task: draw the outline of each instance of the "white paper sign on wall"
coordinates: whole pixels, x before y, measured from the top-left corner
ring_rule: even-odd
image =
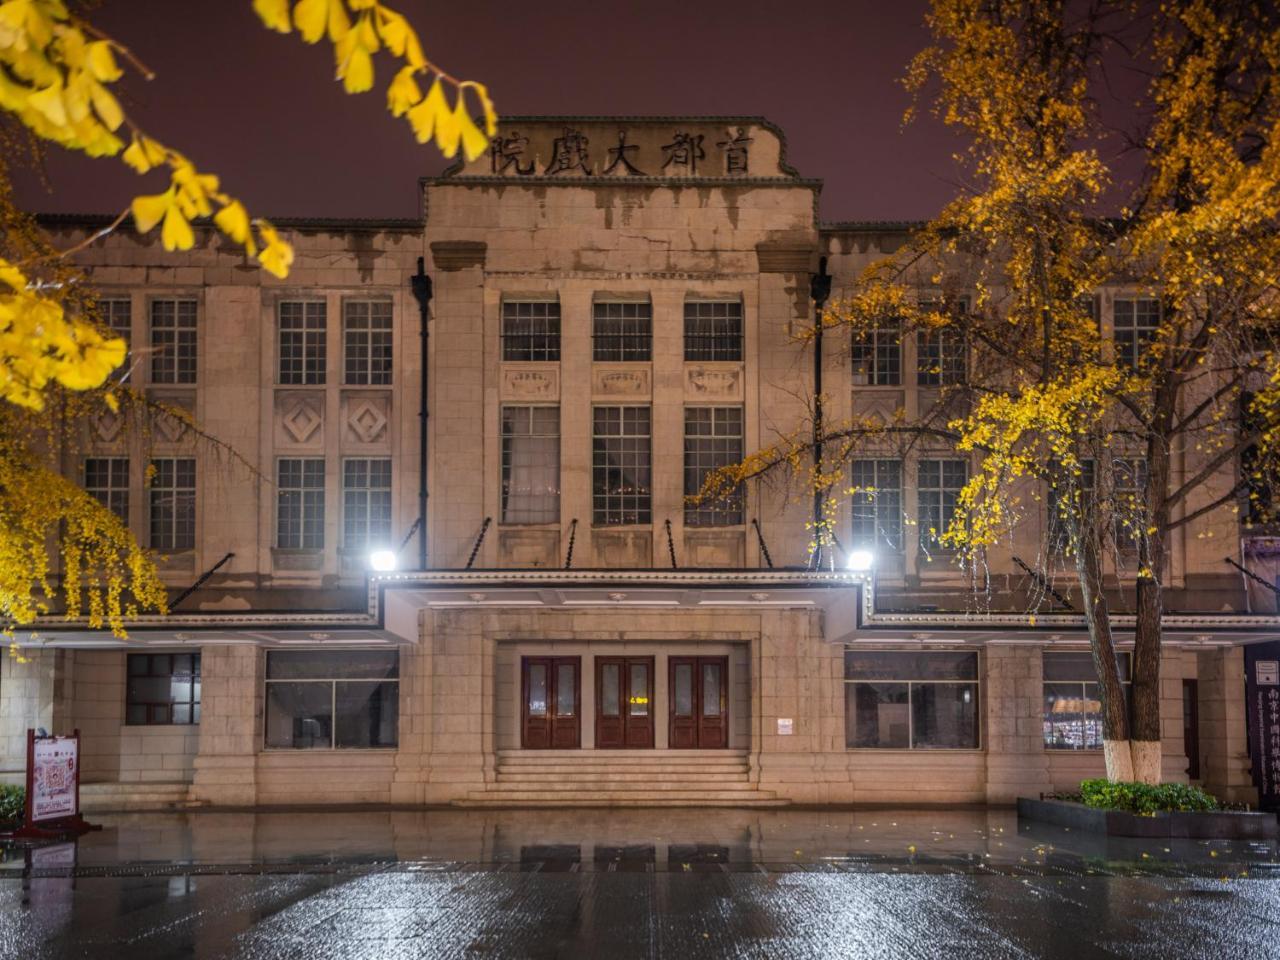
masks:
[[[781,736],[789,736],[793,734],[794,730],[794,722],[792,718],[777,718],[777,734]]]
[[[1268,661],[1260,660],[1256,662],[1257,678],[1258,685],[1280,685],[1280,661]]]

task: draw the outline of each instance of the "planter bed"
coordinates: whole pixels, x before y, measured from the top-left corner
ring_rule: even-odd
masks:
[[[1017,811],[1019,818],[1113,836],[1147,838],[1179,838],[1225,840],[1250,840],[1273,839],[1280,835],[1280,823],[1273,813],[1224,811],[1202,812],[1161,812],[1148,817],[1123,811],[1091,807],[1070,801],[1017,798]]]

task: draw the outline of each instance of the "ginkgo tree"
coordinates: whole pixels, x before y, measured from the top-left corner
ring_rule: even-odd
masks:
[[[148,408],[148,400],[111,375],[125,359],[127,345],[97,321],[91,289],[73,267],[74,254],[131,219],[139,234],[158,229],[164,250],[187,250],[197,242],[193,221],[204,219],[269,273],[284,278],[292,266],[294,251],[268,219],[252,215],[213,173],[128,115],[115,91],[129,71],[151,83],[159,80],[124,43],[99,29],[69,0],[0,0],[0,209],[0,539],[0,630],[26,625],[55,606],[123,634],[125,619],[143,609],[165,610],[165,593],[152,560],[111,512],[53,468],[50,444],[70,436],[62,421],[87,416],[96,406]],[[395,117],[404,117],[418,143],[433,143],[446,156],[479,157],[496,131],[497,116],[484,84],[456,79],[427,58],[416,32],[405,16],[379,0],[246,0],[267,29],[332,46],[337,80],[353,95],[374,89],[376,56],[390,58],[396,70],[386,87],[386,107]],[[141,175],[167,177],[163,191],[137,195],[110,225],[69,250],[56,249],[13,200],[7,166],[25,140],[125,164]],[[56,542],[61,562],[55,569],[49,544]]]
[[[1022,603],[1030,624],[1049,597],[1070,587],[1082,606],[1098,676],[1108,777],[1156,783],[1161,772],[1160,689],[1162,618],[1175,534],[1191,530],[1206,538],[1236,521],[1241,509],[1263,520],[1267,487],[1280,487],[1280,131],[1280,12],[1249,0],[1197,0],[1143,9],[1104,0],[933,0],[928,22],[934,41],[911,62],[906,80],[965,141],[958,160],[966,190],[892,255],[874,262],[831,302],[824,325],[849,331],[855,345],[887,327],[959,358],[962,370],[918,416],[863,417],[824,425],[822,460],[814,464],[810,425],[709,479],[703,498],[782,468],[797,471],[833,505],[841,496],[875,497],[874,487],[850,488],[849,460],[942,443],[973,456],[975,465],[946,528],[920,531],[922,549],[949,548],[990,602]],[[987,557],[1025,539],[1048,513],[1029,587],[997,599]],[[1118,130],[1101,109],[1116,69],[1151,77],[1139,108]],[[1131,714],[1117,665],[1111,614],[1118,609],[1135,614]],[[1156,309],[1103,324],[1098,291],[1123,291]],[[815,531],[815,545],[831,542],[831,509]]]

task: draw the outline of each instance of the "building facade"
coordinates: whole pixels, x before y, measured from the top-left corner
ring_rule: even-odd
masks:
[[[827,417],[913,415],[935,401],[955,358],[928,341],[880,331],[858,341],[829,331],[815,370],[811,277],[824,261],[836,289],[906,237],[910,224],[824,224],[816,217],[820,185],[790,168],[781,131],[759,118],[508,118],[486,156],[421,183],[423,217],[408,222],[284,221],[297,255],[290,277],[276,282],[207,230],[193,252],[164,253],[157,240],[120,230],[81,254],[111,323],[131,341],[130,382],[152,399],[186,410],[217,445],[163,414],[147,429],[104,411],[63,464],[159,553],[174,599],[169,616],[140,618],[125,641],[55,617],[20,638],[24,660],[0,663],[0,775],[21,778],[26,727],[82,731],[86,799],[103,807],[191,804],[734,805],[1007,802],[1102,774],[1101,734],[1086,635],[1077,613],[1032,604],[1022,561],[1046,541],[1044,516],[990,558],[996,594],[979,605],[957,564],[919,531],[945,523],[973,463],[944,445],[858,457],[849,484],[880,492],[838,502],[838,546],[811,570],[811,503],[800,482],[761,483],[712,503],[688,504],[709,469],[736,461],[805,423],[819,372]],[[1245,724],[1244,646],[1280,639],[1275,541],[1251,535],[1227,507],[1191,521],[1172,538],[1162,694],[1164,774],[1238,801],[1255,798]],[[1119,288],[1097,295],[1103,329],[1130,331],[1146,323],[1153,301]],[[69,243],[97,226],[94,218],[47,217],[46,226]],[[1124,672],[1132,620],[1117,615]],[[855,551],[873,556],[869,569],[846,570]],[[1223,544],[1252,578],[1222,562]]]

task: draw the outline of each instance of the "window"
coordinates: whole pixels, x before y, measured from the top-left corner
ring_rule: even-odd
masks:
[[[651,522],[650,483],[651,479],[651,415],[649,407],[633,406],[603,406],[593,408],[593,523],[597,525],[647,524]]]
[[[1112,462],[1113,498],[1113,516],[1115,544],[1120,551],[1137,551],[1140,541],[1145,535],[1145,491],[1147,480],[1147,461],[1143,458],[1114,458]]]
[[[596,302],[593,308],[593,360],[599,362],[651,361],[652,341],[652,306],[646,302]]]
[[[191,384],[196,383],[197,361],[197,341],[196,330],[197,304],[195,300],[180,300],[169,299],[151,301],[151,361],[152,381],[156,383]]]
[[[684,360],[689,361],[741,361],[743,350],[743,323],[742,306],[739,301],[686,301],[684,311]]]
[[[281,459],[278,463],[277,502],[277,547],[285,549],[322,549],[324,545],[325,481],[325,461],[321,459]]]
[[[132,340],[132,307],[131,300],[126,298],[98,300],[99,314],[103,323],[113,335],[123,338],[128,346]],[[126,352],[125,358],[115,375],[120,382],[127,382],[132,363],[131,352]]]
[[[129,460],[125,458],[110,457],[108,458],[87,458],[84,462],[84,489],[91,495],[120,518],[128,526],[129,490]]]
[[[153,654],[127,654],[126,711],[126,725],[198,724],[200,720],[200,680],[201,658],[199,653]]]
[[[949,386],[963,383],[966,375],[966,354],[964,336],[954,325],[940,328],[917,331],[917,385],[922,386]],[[935,302],[922,302],[919,306],[923,310],[944,311],[945,304]],[[952,307],[953,312],[963,314],[967,307],[966,301],[960,301]]]
[[[1099,749],[1103,748],[1103,729],[1099,687],[1091,652],[1044,652],[1043,658],[1044,700],[1044,745],[1046,749],[1064,749],[1068,750]],[[1130,654],[1116,653],[1117,666],[1125,695],[1127,710],[1131,695]]]
[[[560,305],[558,301],[504,301],[502,307],[502,357],[504,361],[558,361],[560,357]]]
[[[326,383],[326,303],[322,301],[283,301],[278,306],[279,344],[279,383],[315,385]]]
[[[265,743],[268,748],[312,749],[396,747],[398,740],[398,652],[391,650],[363,650],[355,651],[267,651],[265,691],[266,708]]]
[[[560,472],[559,408],[551,406],[505,406],[502,410],[502,522],[511,524],[559,523]]]
[[[196,485],[195,460],[190,458],[162,458],[151,461],[151,476],[149,488],[150,526],[150,547],[162,550],[193,550],[195,543],[195,503]]]
[[[387,459],[346,459],[343,464],[343,546],[346,551],[354,552],[371,548],[391,546],[392,509],[391,490],[391,461]]]
[[[1047,549],[1053,555],[1061,554],[1070,546],[1072,522],[1088,518],[1086,512],[1092,506],[1095,494],[1096,474],[1094,461],[1089,459],[1080,460],[1080,471],[1078,475],[1064,478],[1059,484],[1050,483],[1047,490],[1046,509]]]
[[[852,485],[855,490],[852,499],[852,546],[856,549],[882,549],[899,553],[903,547],[902,463],[898,460],[856,460],[852,462]]]
[[[684,469],[684,492],[686,496],[697,494],[708,475],[718,468],[737,463],[743,459],[743,412],[741,407],[687,407],[685,411]],[[717,526],[738,525],[744,523],[744,490],[739,486],[722,497],[693,506],[685,505],[684,522],[691,526]]]
[[[389,385],[392,381],[393,341],[393,315],[391,301],[374,300],[370,301],[346,301],[344,305],[344,383],[351,385]]]
[[[950,525],[957,511],[959,493],[967,481],[967,463],[963,460],[923,460],[919,462],[917,492],[919,537],[921,548],[927,552],[940,550],[942,546],[940,538]]]
[[[1280,480],[1272,466],[1272,458],[1256,443],[1252,443],[1242,451],[1240,456],[1241,488],[1245,498],[1244,513],[1246,527],[1275,523],[1280,505]],[[1264,419],[1253,406],[1255,393],[1246,391],[1240,397],[1241,410],[1240,431],[1245,436],[1261,431],[1265,426]]]
[[[883,318],[876,326],[854,334],[851,355],[853,381],[854,385],[875,386],[901,386],[901,336],[900,321],[895,318]]]
[[[1159,325],[1161,316],[1160,303],[1157,299],[1143,298],[1139,299],[1115,299],[1114,304],[1114,333],[1118,361],[1123,366],[1135,368],[1149,343],[1153,340]]]
[[[974,652],[894,652],[847,650],[845,656],[846,746],[852,748],[923,749],[975,749],[979,746],[978,723],[978,655]]]

